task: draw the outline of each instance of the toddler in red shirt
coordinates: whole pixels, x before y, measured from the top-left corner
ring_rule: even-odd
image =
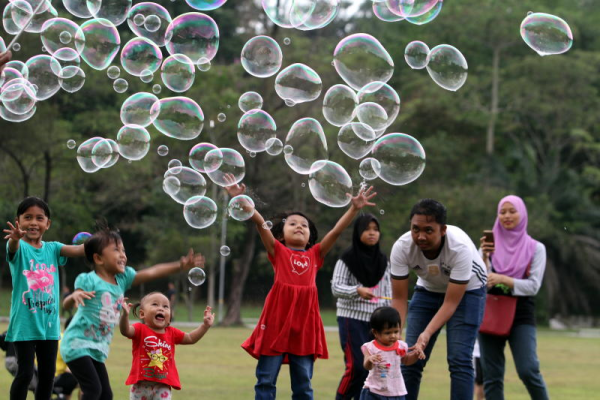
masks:
[[[170,326],[171,318],[170,300],[160,292],[152,292],[143,297],[141,301],[133,307],[133,314],[140,317],[142,323],[129,324],[129,313],[132,305],[127,303],[123,304],[120,322],[120,331],[126,337],[132,339],[132,352],[133,358],[132,367],[126,385],[133,385],[130,392],[130,400],[159,400],[171,400],[171,387],[179,391],[181,387],[175,361],[175,344],[194,344],[200,340],[212,325],[214,321],[214,316],[211,312],[211,307],[207,306],[204,312],[204,319],[202,324],[191,332],[187,333]]]

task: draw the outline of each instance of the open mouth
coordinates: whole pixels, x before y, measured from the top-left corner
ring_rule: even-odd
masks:
[[[160,313],[157,313],[155,316],[155,320],[160,321],[158,322],[163,322],[165,321],[165,317],[164,314]]]

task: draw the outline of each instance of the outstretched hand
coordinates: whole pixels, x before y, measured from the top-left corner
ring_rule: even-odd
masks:
[[[195,254],[191,247],[187,255],[180,258],[180,265],[181,269],[186,270],[193,269],[191,268],[197,267],[204,268],[205,260],[204,256],[200,253]]]
[[[7,235],[3,238],[5,239],[11,239],[17,241],[24,237],[26,232],[23,230],[21,230],[18,221],[16,221],[14,226],[11,222],[7,222],[9,229],[4,229],[3,231]]]
[[[207,306],[204,312],[204,316],[203,321],[204,325],[210,327],[212,326],[214,322],[215,314],[211,312],[212,310],[213,309],[209,306]]]
[[[132,303],[128,303],[128,298],[124,298],[124,302],[122,304],[122,310],[125,314],[129,315],[132,307],[133,307],[133,305]]]
[[[351,198],[351,203],[353,207],[357,209],[361,209],[366,206],[375,206],[375,203],[370,202],[371,199],[375,197],[377,193],[373,192],[373,186],[371,186],[366,190],[362,186],[357,194],[357,195]]]
[[[228,186],[224,186],[230,196],[233,197],[240,195],[245,193],[246,189],[246,188],[245,184],[240,185],[236,183],[234,175],[230,173],[228,173],[224,175],[225,182],[226,181]]]

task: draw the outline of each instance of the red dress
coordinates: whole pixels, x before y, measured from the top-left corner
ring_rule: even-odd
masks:
[[[315,281],[317,271],[322,267],[323,261],[320,252],[321,245],[317,244],[306,251],[288,249],[276,239],[274,249],[274,257],[269,256],[275,272],[274,284],[267,296],[261,316],[252,334],[241,346],[253,357],[258,358],[262,355],[273,356],[288,353],[300,356],[312,355],[316,358],[328,358],[325,334],[320,314],[317,289]],[[284,364],[288,361],[284,356]]]

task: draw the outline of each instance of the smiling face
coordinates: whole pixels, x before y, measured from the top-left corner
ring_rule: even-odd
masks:
[[[441,247],[442,239],[446,232],[446,225],[443,225],[435,221],[435,217],[431,216],[415,214],[411,220],[411,233],[414,243],[422,250],[426,257],[433,258],[437,253]]]
[[[169,326],[171,319],[171,312],[170,303],[166,296],[160,293],[153,293],[145,297],[140,307],[139,316],[147,326],[156,331],[163,333],[164,329]]]
[[[310,237],[310,228],[307,219],[299,215],[289,215],[286,219],[283,229],[283,239],[286,245],[286,246],[298,249],[305,249]]]
[[[50,220],[46,215],[43,209],[37,206],[31,206],[22,214],[18,216],[18,220],[20,229],[25,231],[25,235],[23,239],[30,244],[33,244],[41,241],[42,237],[46,230],[48,230],[51,224]]]
[[[95,266],[101,268],[102,270],[110,275],[114,275],[125,272],[127,258],[123,244],[121,241],[111,240],[107,246],[103,248],[101,254],[94,254],[94,262]]]
[[[521,218],[520,214],[516,208],[513,204],[509,202],[504,202],[501,206],[498,217],[501,225],[506,229],[509,230],[516,228],[519,223]]]
[[[362,233],[360,237],[362,243],[368,246],[375,246],[378,242],[380,237],[380,233],[378,225],[375,221],[371,221],[367,227]]]
[[[381,331],[377,331],[373,329],[372,332],[376,340],[382,345],[388,347],[394,345],[400,338],[400,325],[395,326],[386,328]]]

